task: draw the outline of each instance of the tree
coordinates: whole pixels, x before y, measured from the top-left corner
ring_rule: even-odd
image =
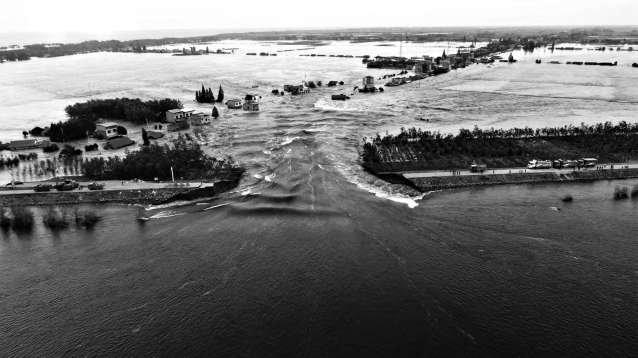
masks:
[[[212,110],[212,116],[215,120],[216,119],[219,117],[219,113],[216,106],[214,106]]]
[[[150,145],[150,141],[149,140],[147,131],[143,128],[142,129],[142,133],[143,145],[146,146]]]
[[[220,84],[218,92],[217,101],[218,103],[222,103],[224,98],[224,92],[222,87]]]

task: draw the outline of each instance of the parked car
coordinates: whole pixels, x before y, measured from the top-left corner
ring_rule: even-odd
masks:
[[[88,185],[88,189],[91,190],[103,190],[104,188],[104,184],[100,183],[93,182]]]
[[[53,187],[53,185],[49,184],[39,184],[34,187],[34,191],[37,192],[46,192],[50,191]]]
[[[79,188],[79,184],[75,181],[71,180],[67,180],[58,183],[55,185],[55,189],[59,191],[70,191]]]

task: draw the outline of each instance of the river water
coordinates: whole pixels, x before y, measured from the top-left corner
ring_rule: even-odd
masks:
[[[250,92],[263,96],[261,114],[224,111],[222,118],[210,125],[206,150],[215,155],[230,154],[249,169],[237,190],[214,199],[148,209],[153,218],[141,226],[134,219],[137,208],[117,205],[97,206],[102,220],[93,231],[70,229],[56,234],[38,225],[29,236],[6,231],[0,241],[0,311],[3,323],[0,338],[3,356],[76,355],[327,356],[401,356],[446,355],[519,356],[562,355],[629,356],[638,349],[637,201],[612,201],[614,187],[638,185],[636,180],[563,185],[507,186],[422,194],[399,185],[387,184],[362,171],[357,163],[357,145],[363,137],[411,126],[454,132],[458,127],[562,124],[611,120],[634,120],[638,104],[636,52],[538,52],[533,55],[514,54],[522,60],[514,65],[475,66],[373,95],[357,94],[349,102],[331,102],[330,94],[349,93],[366,73],[378,76],[397,71],[365,69],[357,58],[299,57],[299,53],[371,55],[453,52],[455,44],[393,45],[333,43],[310,50],[282,52],[276,57],[251,57],[242,53],[308,47],[267,43],[227,42],[209,47],[240,48],[235,55],[177,57],[155,54],[91,54],[0,65],[0,94],[4,99],[0,128],[3,140],[33,125],[64,119],[63,106],[92,97],[180,97],[188,108],[207,108],[191,102],[193,93],[203,82],[215,87],[221,82],[229,99]],[[346,87],[316,89],[308,97],[271,97],[270,89],[303,80],[345,80]],[[610,68],[533,64],[534,58],[619,60],[621,66]],[[559,201],[566,193],[574,197],[572,204]]]

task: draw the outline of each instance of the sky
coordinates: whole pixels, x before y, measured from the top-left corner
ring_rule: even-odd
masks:
[[[250,0],[232,1],[210,0],[113,0],[101,1],[79,0],[8,0],[0,4],[0,34],[34,32],[56,33],[75,32],[107,35],[125,31],[149,31],[157,29],[213,29],[224,30],[245,29],[347,27],[442,26],[612,25],[638,25],[638,0],[467,0],[443,1],[410,0],[392,1],[368,0],[364,1],[334,0]]]

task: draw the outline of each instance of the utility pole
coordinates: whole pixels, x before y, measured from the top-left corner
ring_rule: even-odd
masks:
[[[170,167],[171,172],[171,176],[173,184],[175,182],[174,175],[173,166]]]

